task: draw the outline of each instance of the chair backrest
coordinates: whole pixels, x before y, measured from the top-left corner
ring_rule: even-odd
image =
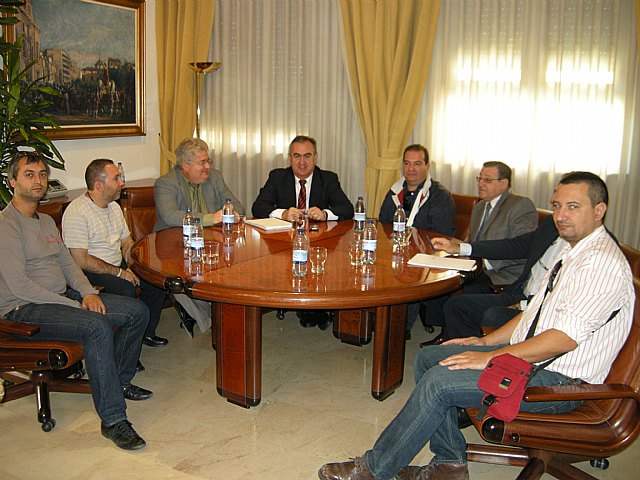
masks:
[[[139,187],[126,187],[121,194],[120,203],[126,221],[131,232],[132,239],[135,241],[153,232],[153,229],[156,222],[156,212],[153,191],[153,186],[143,186]]]
[[[629,263],[634,277],[640,278],[640,251],[636,249],[625,244],[620,243],[620,248],[627,259]]]
[[[537,208],[538,221],[538,225],[540,225],[546,217],[553,214],[554,213],[550,210],[539,208]]]
[[[455,220],[456,226],[456,237],[462,240],[467,240],[469,236],[471,214],[474,206],[479,200],[479,198],[475,196],[465,195],[452,193],[452,197],[456,208]]]

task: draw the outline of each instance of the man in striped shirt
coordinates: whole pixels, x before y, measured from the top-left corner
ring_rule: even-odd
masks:
[[[387,479],[464,480],[469,478],[466,460],[466,442],[458,426],[457,408],[479,407],[484,394],[476,385],[483,369],[494,356],[509,353],[532,363],[540,363],[564,353],[533,378],[530,385],[541,386],[569,384],[579,381],[598,383],[603,381],[626,339],[632,323],[634,296],[631,270],[622,252],[603,226],[608,200],[607,187],[600,178],[590,172],[572,172],[562,177],[551,199],[554,221],[562,244],[561,263],[551,270],[525,310],[499,329],[487,336],[455,339],[419,352],[415,358],[414,373],[417,385],[403,408],[382,433],[372,449],[350,462],[327,464],[320,469],[319,478],[327,480],[383,480]],[[521,408],[526,411],[560,413],[575,409],[580,402],[523,403]],[[428,441],[434,457],[425,467],[406,467]],[[539,310],[539,319],[533,336],[527,339],[527,334]]]

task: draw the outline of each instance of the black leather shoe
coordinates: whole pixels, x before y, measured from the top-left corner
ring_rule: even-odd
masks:
[[[136,373],[138,373],[142,372],[146,370],[144,366],[139,359],[137,362],[136,369]]]
[[[332,316],[330,312],[329,312],[321,311],[323,312],[318,312],[316,313],[317,317],[316,323],[320,330],[324,331],[331,325],[332,321]]]
[[[140,449],[146,446],[146,442],[137,433],[133,428],[131,424],[128,420],[124,420],[109,427],[101,426],[101,432],[103,436],[111,440],[120,448],[127,450],[135,450]]]
[[[148,346],[153,347],[162,347],[168,344],[168,339],[162,337],[156,336],[147,336],[143,337],[143,343]]]
[[[472,425],[472,422],[467,413],[465,409],[458,407],[457,406],[458,418],[458,425],[461,430],[466,428]]]
[[[440,345],[441,344],[445,341],[445,339],[442,334],[438,334],[434,339],[420,343],[420,348],[422,348],[428,346]]]
[[[317,318],[312,312],[308,311],[299,311],[295,313],[299,319],[300,326],[304,328],[308,328],[313,327],[317,325]]]
[[[151,397],[154,394],[151,391],[132,384],[122,388],[124,398],[129,400],[138,401],[145,400]]]
[[[194,336],[194,327],[196,322],[180,304],[176,300],[175,304],[175,308],[179,315],[181,323],[179,328],[183,329],[192,339]]]

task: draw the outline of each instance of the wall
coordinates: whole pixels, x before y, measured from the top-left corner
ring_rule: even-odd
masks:
[[[158,141],[158,136],[160,132],[155,27],[155,1],[146,1],[146,29],[145,110],[145,136],[100,138],[77,140],[62,140],[54,142],[65,160],[65,171],[53,169],[51,177],[61,180],[68,189],[84,188],[84,173],[87,163],[96,158],[109,158],[124,165],[127,181],[145,178],[154,178],[158,176],[160,169],[159,165],[160,151]]]

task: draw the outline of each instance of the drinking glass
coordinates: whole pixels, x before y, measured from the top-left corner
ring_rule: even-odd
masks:
[[[317,274],[324,273],[325,269],[325,264],[327,257],[327,249],[324,247],[311,247],[309,250],[309,257],[311,265],[311,272]]]
[[[219,260],[219,243],[215,241],[206,241],[204,245],[203,260],[205,264],[210,265],[214,265],[218,264]]]

